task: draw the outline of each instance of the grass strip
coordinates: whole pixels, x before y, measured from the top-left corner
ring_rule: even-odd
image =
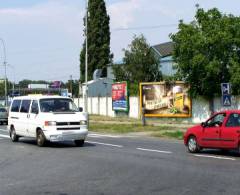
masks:
[[[183,136],[184,132],[176,130],[172,131],[169,131],[155,132],[152,134],[152,136],[157,137],[164,137],[176,139],[181,140],[183,139]]]
[[[182,139],[183,135],[183,130],[180,130],[179,127],[167,126],[143,126],[139,124],[116,124],[98,123],[94,122],[89,124],[89,130],[92,131],[102,133],[121,134],[146,132],[148,134],[155,137],[166,137],[178,139]]]

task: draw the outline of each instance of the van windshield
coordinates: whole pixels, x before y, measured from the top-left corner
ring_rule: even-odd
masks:
[[[57,98],[50,98],[46,99],[41,99],[40,102],[40,108],[41,112],[77,112],[79,111],[77,107],[71,99]]]

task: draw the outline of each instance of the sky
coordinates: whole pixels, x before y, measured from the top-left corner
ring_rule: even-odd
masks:
[[[71,74],[73,79],[79,79],[79,56],[84,39],[83,32],[83,18],[85,11],[85,6],[86,0],[0,0],[0,39],[4,40],[6,49],[7,73],[9,80],[17,82],[24,79],[53,81],[58,80],[65,81],[69,79]],[[196,10],[195,5],[198,4],[206,10],[216,6],[222,13],[240,16],[240,1],[238,0],[170,0],[105,0],[108,13],[110,17],[111,41],[111,51],[114,55],[114,62],[122,61],[124,47],[126,49],[133,39],[133,36],[143,34],[150,45],[154,45],[170,41],[169,34],[177,32],[177,26],[180,19],[187,23],[193,20]],[[0,44],[0,78],[4,78],[3,55],[3,44]]]

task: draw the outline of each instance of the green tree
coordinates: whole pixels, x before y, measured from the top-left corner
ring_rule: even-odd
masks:
[[[4,97],[5,95],[5,81],[3,80],[1,80],[0,85],[0,97]],[[12,91],[13,83],[8,80],[7,81],[7,93],[9,96],[11,89]]]
[[[175,44],[173,57],[177,65],[177,71],[178,78],[184,80],[191,85],[190,94],[193,98],[198,95],[202,95],[206,97],[211,101],[215,95],[220,95],[221,91],[220,84],[224,82],[232,82],[233,94],[239,94],[240,90],[239,86],[240,80],[240,57],[239,53],[240,45],[240,18],[230,15],[222,14],[218,9],[214,8],[207,11],[197,7],[197,9],[194,21],[189,24],[186,24],[182,21],[180,21],[179,30],[176,34],[172,34],[171,37]]]
[[[67,82],[63,84],[63,87],[68,89],[68,92],[71,92],[72,89],[72,96],[75,98],[77,98],[79,94],[79,80],[68,80]]]
[[[130,87],[138,89],[133,85],[138,86],[139,81],[140,82],[146,82],[159,81],[162,79],[162,75],[160,69],[159,59],[154,53],[150,46],[143,35],[138,36],[138,37],[135,35],[128,49],[123,49],[124,53],[123,64],[121,65],[113,65],[113,71],[117,81],[126,81],[126,80],[130,82]]]
[[[110,31],[109,24],[110,18],[107,13],[105,4],[104,0],[88,0],[88,29],[87,33],[88,49],[88,80],[91,80],[93,73],[95,69],[102,69],[102,76],[107,76],[107,65],[111,63],[112,59],[112,55],[110,52]],[[82,50],[80,54],[80,67],[81,81],[83,82],[85,79],[85,59],[86,43],[85,39]],[[84,26],[85,24],[85,18],[84,20]]]

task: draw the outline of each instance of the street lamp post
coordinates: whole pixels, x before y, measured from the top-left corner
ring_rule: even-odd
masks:
[[[86,7],[85,24],[85,49],[86,47],[85,52],[85,85],[84,102],[84,111],[87,112],[88,112],[88,82],[87,84],[88,80],[88,0],[86,0]]]
[[[6,59],[6,49],[4,40],[1,38],[0,39],[2,43],[3,47],[4,60],[3,63],[5,74],[5,105],[6,107],[8,103],[7,98],[7,77],[6,68],[7,64]]]

